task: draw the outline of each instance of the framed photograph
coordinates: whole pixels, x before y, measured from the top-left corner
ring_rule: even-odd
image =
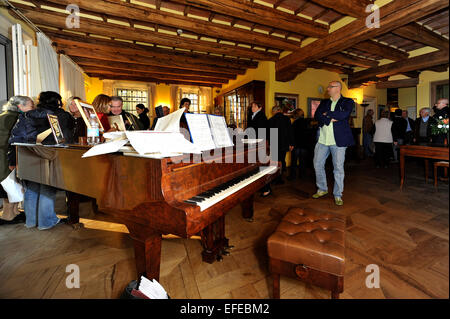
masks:
[[[354,98],[353,97],[354,103],[355,101],[353,109],[350,115],[350,117],[357,117],[357,104],[358,106],[357,100],[358,99]]]
[[[89,104],[79,101],[81,100],[75,99],[75,103],[85,123],[87,128],[91,128],[90,119],[91,114],[95,114],[95,117],[97,122],[99,126],[99,128],[104,129],[102,124],[93,106]]]
[[[48,119],[50,124],[50,127],[54,137],[57,144],[61,144],[65,142],[65,139],[59,123],[58,118],[56,115],[47,114]]]
[[[297,107],[298,109],[298,94],[293,94],[275,93],[275,105],[281,107],[283,112],[284,113],[288,115],[292,113]]]
[[[321,101],[321,99],[319,98],[313,98],[309,97],[308,99],[307,97],[308,117],[310,118],[314,118],[314,116],[315,112],[319,105]]]
[[[126,131],[125,124],[121,115],[116,115],[118,116],[108,116],[108,120],[111,127],[111,128],[115,128],[118,131]]]

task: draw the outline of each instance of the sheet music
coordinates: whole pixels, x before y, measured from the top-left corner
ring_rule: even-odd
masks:
[[[190,133],[193,143],[203,151],[209,150],[216,148],[216,145],[213,139],[209,123],[208,118],[206,114],[197,114],[187,113],[185,114]]]
[[[154,131],[163,132],[180,132],[180,120],[184,112],[184,108],[182,108],[178,110],[163,117],[159,118],[156,124]]]
[[[117,152],[121,147],[125,145],[128,141],[127,139],[121,139],[117,140],[114,140],[100,144],[94,146],[81,156],[83,158],[105,154]]]
[[[226,124],[225,118],[222,116],[213,115],[209,114],[208,118],[213,139],[215,143],[216,148],[226,147],[233,146],[233,142],[229,134],[228,128]]]
[[[126,136],[135,150],[141,155],[152,153],[160,153],[166,156],[166,154],[181,153],[201,153],[198,147],[186,140],[182,134],[178,132],[166,132],[144,131],[127,131]]]

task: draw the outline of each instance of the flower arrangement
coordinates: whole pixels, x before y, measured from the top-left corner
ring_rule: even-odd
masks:
[[[439,116],[438,120],[432,125],[431,130],[431,134],[433,135],[448,134],[449,130],[449,118],[444,118],[441,116]]]

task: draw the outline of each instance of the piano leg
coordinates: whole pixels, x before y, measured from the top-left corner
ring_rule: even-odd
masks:
[[[251,195],[251,196],[241,202],[242,214],[243,217],[246,221],[251,222],[253,221],[253,217],[254,211],[253,209],[254,195]]]
[[[126,224],[127,227],[133,240],[135,255],[135,259],[138,277],[138,279],[142,275],[149,279],[155,279],[159,282],[161,253],[161,241],[162,235],[139,225],[132,225]]]
[[[225,236],[225,216],[222,216],[216,221],[210,225],[204,228],[201,232],[201,242],[203,247],[202,256],[202,260],[208,263],[212,263],[217,260],[219,261],[222,260],[222,255],[227,255],[230,253],[225,249],[231,248],[228,244],[228,240]]]
[[[68,224],[72,224],[71,225],[80,223],[79,222],[79,210],[80,196],[79,194],[68,191],[66,192],[67,196],[68,216]]]

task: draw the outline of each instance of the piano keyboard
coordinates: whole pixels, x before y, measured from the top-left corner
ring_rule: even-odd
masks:
[[[261,167],[255,170],[251,171],[247,174],[240,176],[221,185],[197,195],[185,201],[185,202],[190,204],[194,204],[200,207],[200,211],[203,211],[212,206],[236,192],[262,177],[268,174],[271,174],[277,171],[278,167],[276,166],[267,166],[265,167]]]

